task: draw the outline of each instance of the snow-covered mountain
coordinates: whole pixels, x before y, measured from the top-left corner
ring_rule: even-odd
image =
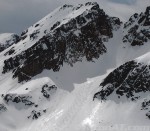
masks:
[[[96,2],[89,2],[88,3],[76,5],[66,5],[59,7],[51,13],[21,33],[21,36],[5,34],[0,35],[0,42],[7,45],[0,54],[0,118],[0,131],[58,131],[110,131],[108,130],[122,131],[132,126],[141,126],[139,127],[149,126],[150,110],[150,98],[149,94],[150,88],[150,67],[149,63],[150,55],[150,7],[148,7],[144,13],[139,14],[135,14],[125,23],[121,22],[119,18],[110,16],[104,12]]]
[[[4,61],[3,74],[11,70],[15,70],[13,77],[18,77],[18,81],[21,82],[25,80],[29,80],[32,77],[40,73],[45,69],[49,69],[55,71],[59,71],[61,67],[65,63],[66,63],[72,66],[75,62],[82,61],[84,57],[88,61],[93,61],[93,59],[97,59],[103,54],[107,52],[107,50],[103,42],[108,40],[109,38],[113,37],[113,30],[117,30],[120,26],[121,23],[119,19],[114,17],[110,17],[101,9],[97,3],[90,3],[83,4],[76,6],[69,5],[65,5],[57,9],[53,12],[22,33],[20,42],[16,45],[14,45],[6,52],[10,52],[15,51]],[[22,45],[25,47],[23,49]]]

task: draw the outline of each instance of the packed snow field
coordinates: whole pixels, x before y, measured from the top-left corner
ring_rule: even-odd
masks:
[[[101,9],[97,3],[89,2],[88,3],[76,5],[65,5],[56,9],[41,20],[21,33],[21,37],[14,34],[0,34],[0,45],[4,47],[0,52],[0,127],[0,131],[110,131],[150,131],[150,94],[149,96],[150,79],[150,7],[148,7],[140,14],[135,14],[125,23],[121,22],[118,18],[109,16]],[[81,45],[85,48],[78,49]],[[52,41],[58,39],[58,43]],[[52,54],[48,53],[54,49]],[[69,36],[73,39],[69,40]],[[36,50],[41,51],[36,53]],[[75,44],[69,44],[75,42]],[[64,46],[58,46],[62,44]]]

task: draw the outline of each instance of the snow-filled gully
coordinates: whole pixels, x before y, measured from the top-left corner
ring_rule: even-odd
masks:
[[[99,110],[101,107],[102,109],[102,103],[97,104],[95,105],[92,99],[92,97],[95,92],[95,89],[97,89],[92,87],[95,86],[99,84],[98,81],[96,84],[95,81],[93,79],[89,79],[88,81],[82,84],[78,85],[76,83],[75,88],[69,95],[68,93],[68,95],[56,110],[56,111],[50,114],[45,118],[39,119],[37,124],[37,121],[32,123],[31,125],[32,126],[27,129],[24,130],[29,131],[31,131],[33,128],[34,126],[34,131],[49,131],[47,130],[54,131],[70,131],[72,127],[72,130],[77,131],[84,130],[88,128],[93,128],[93,127],[95,116]],[[91,107],[89,107],[89,102],[91,103]],[[37,126],[36,128],[35,124],[39,126]],[[74,126],[74,127],[71,126],[75,125]]]

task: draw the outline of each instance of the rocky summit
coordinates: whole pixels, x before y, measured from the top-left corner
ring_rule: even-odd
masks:
[[[105,46],[103,42],[108,40],[108,39],[113,37],[113,30],[117,30],[120,27],[121,23],[119,19],[120,18],[110,17],[101,9],[100,9],[98,4],[89,2],[88,3],[75,6],[69,5],[65,5],[61,7],[61,8],[57,10],[57,15],[63,12],[70,11],[65,14],[63,19],[56,18],[58,19],[55,23],[44,30],[43,28],[44,24],[46,24],[51,21],[52,17],[57,17],[52,15],[51,15],[42,20],[32,27],[32,32],[29,32],[30,28],[23,32],[21,38],[20,42],[18,44],[27,39],[26,43],[22,43],[25,45],[32,41],[36,43],[30,47],[26,50],[19,53],[16,52],[15,47],[12,47],[8,52],[10,55],[12,51],[14,55],[10,57],[4,61],[3,74],[13,69],[14,77],[18,77],[18,81],[20,82],[28,80],[32,77],[40,73],[45,69],[53,70],[54,71],[58,71],[63,65],[64,62],[72,66],[77,62],[82,60],[85,56],[86,61],[93,61],[93,59],[98,59],[102,55],[107,52],[107,48]],[[39,35],[42,34],[42,36]]]

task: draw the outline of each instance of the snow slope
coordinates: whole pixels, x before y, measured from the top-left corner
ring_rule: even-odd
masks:
[[[46,117],[38,120],[32,123],[29,127],[25,127],[23,131],[33,131],[31,130],[38,131],[45,131],[49,130],[54,131],[71,131],[69,130],[76,131],[110,131],[114,130],[117,131],[122,131],[130,129],[133,131],[136,129],[142,131],[144,130],[149,131],[149,119],[147,119],[145,115],[145,111],[141,111],[141,107],[140,105],[144,99],[140,100],[137,102],[128,101],[122,102],[116,102],[112,99],[108,101],[104,102],[101,102],[98,100],[93,101],[93,96],[94,94],[98,89],[99,84],[105,76],[106,75],[98,77],[90,79],[89,79],[84,83],[79,85],[75,85],[75,89],[68,95],[63,103],[58,106],[56,111],[52,113],[51,113]]]
[[[39,79],[37,79],[27,83],[23,85],[19,85],[12,89],[7,91],[6,95],[2,94],[1,92],[0,105],[1,108],[0,111],[1,118],[0,123],[0,130],[2,131],[9,130],[11,131],[20,130],[24,127],[28,127],[30,123],[34,120],[38,119],[39,117],[48,115],[50,113],[54,112],[59,104],[63,102],[63,97],[68,93],[62,90],[61,90],[55,86],[53,86],[54,84],[49,78],[45,77]],[[6,84],[5,87],[7,88]]]

